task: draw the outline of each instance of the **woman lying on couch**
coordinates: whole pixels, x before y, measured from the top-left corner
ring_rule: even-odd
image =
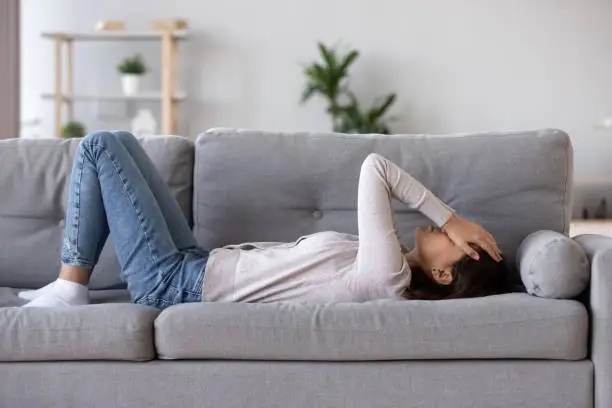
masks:
[[[163,308],[180,303],[206,301],[241,302],[305,301],[310,302],[344,302],[380,299],[445,299],[482,296],[504,292],[507,272],[494,238],[480,226],[462,218],[416,180],[384,157],[372,153],[363,161],[358,188],[358,219],[359,237],[335,232],[322,232],[303,237],[292,243],[253,243],[229,246],[208,251],[199,247],[178,204],[135,137],[126,132],[98,132],[85,137],[77,150],[72,171],[59,278],[39,290],[21,292],[19,296],[30,301],[25,307],[77,306],[89,303],[88,282],[109,234],[113,237],[117,256],[133,302]],[[417,229],[414,249],[408,250],[399,243],[391,203],[392,196],[422,213],[436,225]]]

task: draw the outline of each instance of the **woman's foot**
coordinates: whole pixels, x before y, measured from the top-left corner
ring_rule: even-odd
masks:
[[[19,292],[17,295],[19,298],[30,301],[35,299],[46,293],[50,293],[52,291],[59,279],[56,280],[36,290],[27,290]]]
[[[38,290],[21,292],[17,295],[22,299],[31,300],[30,302],[22,307],[47,307],[84,305],[89,304],[89,291],[87,286],[67,280],[61,279],[57,280]]]

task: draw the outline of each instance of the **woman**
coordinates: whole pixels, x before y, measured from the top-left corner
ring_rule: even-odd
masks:
[[[384,298],[401,299],[439,299],[488,295],[503,292],[506,273],[500,252],[493,237],[481,227],[460,217],[417,181],[387,159],[375,154],[368,156],[362,165],[358,193],[358,215],[359,237],[332,232],[323,232],[304,237],[293,243],[246,244],[216,249],[211,254],[198,246],[178,205],[137,140],[127,132],[100,132],[86,136],[77,150],[72,171],[59,278],[41,289],[19,293],[21,297],[30,301],[24,307],[46,307],[83,305],[89,302],[87,284],[109,233],[113,236],[118,259],[133,302],[163,308],[179,303],[205,301],[231,301],[254,302],[291,301],[325,302],[336,301],[361,301]],[[425,215],[437,226],[416,230],[416,247],[409,251],[401,245],[396,232],[391,204],[392,195]]]

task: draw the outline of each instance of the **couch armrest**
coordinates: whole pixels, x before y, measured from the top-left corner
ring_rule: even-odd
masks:
[[[612,238],[596,235],[582,235],[574,239],[585,249],[591,263],[591,277],[589,305],[592,325],[591,356],[594,365],[595,375],[595,408],[612,407],[612,366]]]

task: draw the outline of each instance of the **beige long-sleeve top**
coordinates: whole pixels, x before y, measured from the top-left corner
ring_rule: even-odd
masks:
[[[395,225],[391,201],[392,196],[424,214],[439,227],[443,226],[454,211],[445,204],[414,178],[387,159],[377,154],[371,154],[364,160],[361,170],[358,189],[358,236],[333,232],[322,232],[302,237],[292,243],[248,243],[223,247],[212,251],[205,269],[202,300],[228,302],[273,302],[277,301],[330,302],[348,302],[401,297],[411,280],[411,271],[402,251]]]

